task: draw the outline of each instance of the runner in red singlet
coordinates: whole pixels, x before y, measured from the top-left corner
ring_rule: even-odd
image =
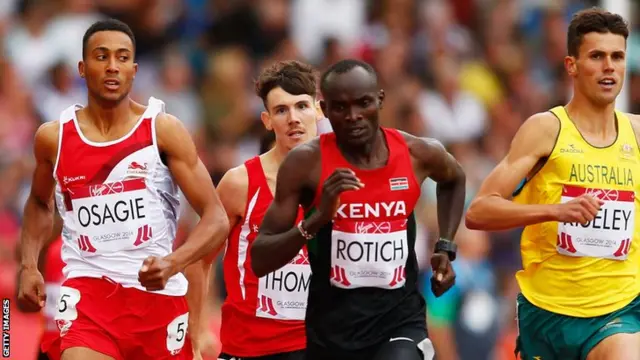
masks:
[[[228,296],[223,304],[221,334],[222,350],[221,359],[295,360],[304,358],[306,343],[304,321],[310,273],[306,248],[300,248],[295,258],[281,268],[258,279],[251,270],[249,250],[260,226],[264,215],[272,200],[279,166],[288,152],[296,146],[316,136],[316,123],[323,115],[316,103],[316,83],[314,71],[310,66],[294,61],[278,62],[263,71],[256,83],[256,92],[262,99],[266,110],[260,115],[265,127],[275,132],[275,146],[263,155],[250,159],[243,165],[230,170],[225,175],[218,186],[218,192],[227,212],[232,228],[227,244],[224,259],[224,277]]]
[[[228,234],[228,221],[207,170],[199,159],[193,142],[181,122],[164,111],[164,102],[150,97],[147,107],[134,102],[129,95],[137,69],[134,61],[135,41],[131,28],[114,19],[95,22],[86,32],[83,39],[83,58],[79,65],[80,75],[85,79],[89,96],[87,106],[73,105],[61,112],[60,120],[42,125],[36,133],[34,149],[36,166],[30,195],[26,203],[21,243],[21,270],[18,300],[22,307],[34,311],[44,308],[46,298],[43,278],[37,267],[40,251],[51,229],[54,200],[63,222],[61,250],[65,280],[60,289],[55,319],[60,332],[58,342],[62,360],[134,359],[139,360],[192,359],[192,349],[183,349],[187,335],[189,314],[186,301],[187,281],[183,274],[185,268],[221,247]],[[178,188],[201,218],[184,245],[172,251],[176,231],[179,202]]]
[[[455,259],[455,247],[452,241],[462,217],[465,191],[465,176],[458,162],[435,140],[420,138],[392,129],[381,127],[378,119],[385,93],[378,88],[377,76],[371,65],[355,60],[345,60],[332,65],[323,75],[321,83],[323,111],[331,122],[333,133],[323,135],[292,150],[280,166],[275,197],[266,213],[257,237],[251,248],[251,267],[257,276],[262,276],[289,263],[306,245],[313,274],[309,286],[309,301],[305,320],[307,337],[306,360],[404,360],[433,359],[433,347],[427,336],[425,302],[417,287],[418,268],[415,251],[416,225],[413,209],[420,196],[420,185],[428,176],[437,182],[439,239],[431,260],[434,271],[431,288],[438,297],[453,285],[454,275],[450,262]],[[299,221],[299,205],[306,209],[305,220]]]

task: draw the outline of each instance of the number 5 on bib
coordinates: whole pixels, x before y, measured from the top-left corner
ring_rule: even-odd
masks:
[[[185,313],[175,318],[167,327],[167,337],[166,342],[167,350],[173,355],[178,354],[183,347],[186,339],[188,327],[188,320],[189,314]]]

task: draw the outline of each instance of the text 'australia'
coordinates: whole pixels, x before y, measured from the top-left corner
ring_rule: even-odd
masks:
[[[611,185],[626,186],[633,186],[634,184],[633,177],[631,169],[622,167],[601,165],[583,164],[572,164],[569,181],[581,183],[595,183]]]

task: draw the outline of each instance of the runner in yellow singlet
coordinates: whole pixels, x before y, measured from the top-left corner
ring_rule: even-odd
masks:
[[[568,55],[565,59],[565,68],[573,80],[573,96],[568,104],[534,115],[523,124],[513,140],[509,153],[486,179],[466,216],[466,224],[471,229],[494,230],[525,227],[521,241],[523,268],[516,276],[522,293],[517,297],[519,335],[517,349],[524,360],[640,360],[640,222],[638,209],[640,190],[640,154],[639,149],[640,117],[615,111],[615,101],[623,83],[626,64],[626,42],[629,32],[627,23],[618,15],[593,8],[575,14],[568,28]]]

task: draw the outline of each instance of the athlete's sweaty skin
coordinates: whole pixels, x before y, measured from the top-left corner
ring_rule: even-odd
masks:
[[[46,267],[46,254],[48,250],[50,245],[60,236],[62,229],[62,221],[59,215],[54,210],[54,218],[52,228],[52,232],[50,236],[44,241],[41,252],[39,256],[38,263],[38,270],[42,273]],[[19,243],[16,249],[16,261],[21,261],[22,257],[22,251]],[[26,303],[22,303],[18,302],[18,310],[26,312],[32,312],[34,308],[20,308]],[[20,289],[20,282],[16,281],[16,297],[17,299]],[[20,272],[17,275],[19,280],[21,275]]]
[[[321,173],[321,155],[318,139],[309,142],[294,149],[287,155],[278,174],[275,198],[264,219],[258,236],[251,249],[252,265],[255,274],[260,277],[283,266],[295,256],[306,241],[296,226],[295,222],[299,204],[309,208],[315,195]],[[379,111],[384,99],[384,92],[378,89],[375,76],[360,67],[356,67],[343,74],[331,74],[323,93],[322,110],[330,120],[339,146],[348,162],[361,169],[376,169],[384,166],[388,161],[389,153],[378,119]],[[459,164],[444,148],[439,142],[403,133],[411,155],[413,168],[417,181],[421,184],[428,176],[437,182],[438,214],[441,238],[453,239],[462,217],[465,193],[465,175]],[[332,219],[338,207],[339,194],[345,191],[366,191],[366,184],[361,184],[350,169],[337,169],[324,183],[321,203],[316,212],[303,222],[303,228],[309,233],[314,234]],[[439,296],[453,285],[455,276],[447,255],[443,253],[435,253],[432,259],[435,280],[433,284],[434,293]]]
[[[149,257],[141,264],[139,279],[142,285],[150,291],[163,289],[168,279],[221,245],[228,234],[228,220],[206,169],[197,154],[195,146],[189,134],[180,121],[170,114],[160,114],[156,119],[157,145],[176,183],[182,190],[190,204],[200,216],[200,220],[184,245],[164,258]],[[79,64],[79,74],[86,80],[89,97],[87,106],[76,113],[82,133],[92,142],[106,142],[119,139],[128,133],[147,108],[133,101],[129,95],[138,66],[133,60],[134,48],[132,39],[125,33],[118,31],[98,31],[89,38],[82,60]],[[36,163],[31,190],[25,209],[21,243],[22,250],[20,288],[18,301],[26,308],[35,312],[44,306],[45,298],[43,277],[37,269],[38,259],[44,242],[51,233],[54,207],[53,195],[55,184],[53,170],[58,151],[59,121],[43,124],[37,131],[34,142],[34,152]],[[94,359],[99,358],[96,352],[85,348],[70,348],[63,353],[63,359]]]
[[[588,195],[583,195],[569,202],[560,204],[519,204],[511,201],[513,192],[521,181],[532,177],[553,151],[560,129],[560,123],[553,114],[546,112],[533,115],[523,124],[513,139],[509,152],[485,180],[466,214],[466,226],[472,229],[487,230],[502,230],[552,221],[585,224],[596,217],[603,202]],[[609,32],[602,33],[594,31],[583,36],[577,55],[565,57],[565,68],[574,81],[574,96],[565,108],[570,118],[586,141],[595,147],[606,148],[615,142],[618,136],[615,115],[615,99],[621,90],[626,66],[626,41],[623,36]],[[615,334],[604,339],[589,353],[587,360],[640,359],[640,333],[632,334]],[[638,115],[627,114],[635,133],[636,141],[640,144],[640,119]],[[605,79],[614,81],[612,86],[603,86],[600,82]]]

